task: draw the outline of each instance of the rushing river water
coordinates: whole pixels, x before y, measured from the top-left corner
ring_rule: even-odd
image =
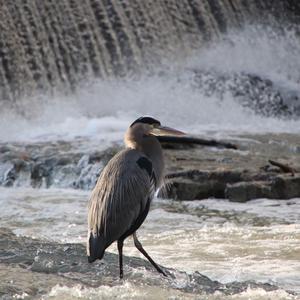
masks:
[[[150,114],[158,118],[164,123],[191,133],[217,138],[235,137],[250,133],[254,136],[271,133],[280,139],[280,134],[293,134],[296,146],[295,155],[299,155],[300,143],[300,121],[295,117],[276,118],[255,113],[250,109],[241,105],[231,89],[225,89],[219,93],[206,94],[201,88],[193,86],[194,74],[189,71],[191,66],[224,74],[235,73],[238,78],[245,73],[256,73],[269,79],[281,90],[294,92],[297,88],[299,97],[299,54],[286,48],[292,44],[294,50],[300,48],[299,43],[292,38],[277,39],[275,49],[273,40],[269,40],[267,35],[250,36],[249,40],[242,39],[243,33],[235,36],[234,44],[223,42],[203,52],[199,58],[189,61],[186,69],[177,66],[162,75],[135,79],[99,81],[91,83],[71,97],[48,99],[42,104],[29,99],[24,119],[9,109],[1,113],[0,141],[9,145],[16,142],[26,145],[41,142],[50,144],[58,140],[77,141],[77,149],[106,149],[114,142],[121,143],[124,130],[139,115]],[[212,299],[297,299],[297,295],[290,294],[285,291],[300,293],[300,198],[287,200],[258,199],[245,204],[231,203],[225,200],[207,199],[202,201],[184,202],[155,198],[150,213],[138,233],[145,247],[159,264],[190,273],[196,271],[222,283],[248,280],[271,283],[280,287],[277,291],[265,291],[261,289],[251,289],[233,296],[215,294],[201,297]],[[20,187],[0,188],[0,227],[11,229],[17,234],[60,243],[85,243],[87,204],[90,192],[72,189],[32,189],[25,184]],[[128,280],[113,286],[90,287],[86,285],[53,285],[49,279],[50,292],[43,299],[109,299],[113,298],[132,299],[195,299],[196,295],[149,285],[141,287]],[[139,256],[129,238],[125,243],[124,254],[130,256]],[[238,86],[239,82],[229,78],[225,83]],[[0,279],[8,276],[6,270],[0,270]],[[116,244],[107,249],[116,253]],[[253,43],[257,46],[253,51],[248,51]],[[247,89],[256,89],[257,85],[250,86],[246,85]],[[145,278],[153,276],[144,271]],[[210,83],[212,75],[205,75]],[[25,294],[15,296],[27,298]],[[266,101],[270,95],[265,93]]]
[[[199,271],[212,279],[224,282],[251,280],[270,283],[280,286],[281,290],[270,292],[255,290],[247,292],[233,298],[241,299],[266,297],[274,299],[296,299],[295,296],[287,295],[284,290],[300,292],[300,262],[299,258],[300,248],[300,199],[292,199],[287,201],[262,199],[252,201],[246,204],[231,203],[227,201],[210,199],[202,201],[186,202],[175,202],[171,200],[155,199],[147,220],[139,231],[139,235],[145,247],[160,264],[188,272]],[[85,243],[86,235],[86,207],[89,193],[63,189],[37,190],[20,188],[16,189],[5,189],[1,188],[0,206],[6,208],[0,212],[0,226],[13,229],[17,234],[55,241],[60,243],[73,242]],[[83,299],[118,296],[122,293],[126,299],[135,294],[137,299],[143,296],[147,297],[156,292],[160,298],[171,297],[172,293],[162,289],[149,287],[145,290],[135,290],[134,286],[128,280],[114,288],[83,290],[77,286],[72,288],[57,286],[52,287],[50,294],[44,298],[66,299],[72,295]],[[133,245],[133,240],[129,239],[125,242],[124,255],[139,256]],[[117,252],[116,245],[112,245],[107,251]],[[219,296],[211,296],[212,300]]]

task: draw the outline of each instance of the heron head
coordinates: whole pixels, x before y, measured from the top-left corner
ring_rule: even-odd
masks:
[[[140,133],[144,136],[182,136],[186,134],[182,132],[173,128],[164,126],[161,125],[160,121],[157,120],[149,116],[144,116],[142,117],[141,117],[136,120],[130,125],[129,130],[133,131],[137,131]]]

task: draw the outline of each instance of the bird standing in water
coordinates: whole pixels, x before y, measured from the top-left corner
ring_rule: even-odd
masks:
[[[123,242],[128,236],[133,235],[134,243],[136,247],[149,261],[156,269],[159,272],[166,276],[163,270],[157,265],[143,248],[136,235],[136,231],[144,221],[149,211],[150,203],[154,196],[156,190],[160,188],[163,180],[164,164],[162,148],[156,136],[180,136],[184,135],[182,132],[168,127],[161,126],[160,122],[150,117],[141,117],[132,123],[125,135],[125,142],[126,148],[114,156],[103,170],[92,193],[89,204],[88,219],[88,238],[87,245],[88,261],[92,262],[103,257],[106,248],[110,246],[114,241],[117,241],[119,256],[120,279],[123,277],[123,265],[122,256]]]

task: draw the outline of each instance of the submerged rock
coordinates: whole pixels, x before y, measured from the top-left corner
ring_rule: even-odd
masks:
[[[0,227],[0,297],[4,299],[9,299],[17,295],[25,294],[30,298],[40,296],[49,292],[54,285],[61,284],[69,286],[74,286],[80,284],[86,287],[98,287],[102,285],[106,285],[113,286],[122,284],[123,281],[118,278],[119,270],[117,254],[107,253],[102,260],[92,264],[88,264],[84,246],[80,244],[62,244],[53,242],[36,240],[28,237],[19,237],[15,235],[9,230]],[[168,289],[174,289],[179,290],[185,293],[202,294],[211,294],[218,292],[225,295],[232,294],[237,294],[250,288],[260,288],[267,291],[279,289],[277,287],[269,284],[248,281],[244,282],[236,282],[225,284],[212,280],[198,272],[190,274],[173,269],[163,267],[168,275],[166,278],[158,274],[148,262],[142,259],[134,257],[124,257],[124,265],[125,279],[131,281],[140,286],[159,286]]]

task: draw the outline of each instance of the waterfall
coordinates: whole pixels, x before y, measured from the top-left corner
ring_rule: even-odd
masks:
[[[276,18],[291,19],[299,13],[299,5],[294,1],[248,0],[244,1],[232,0],[149,0],[145,1],[135,0],[56,0],[23,0],[21,1],[1,1],[0,16],[0,101],[16,102],[21,98],[33,96],[38,92],[51,94],[56,91],[73,91],[79,83],[87,78],[107,78],[137,73],[142,70],[149,70],[163,61],[187,57],[193,50],[217,39],[230,28],[240,28],[247,22],[255,21],[264,22],[273,22]]]

